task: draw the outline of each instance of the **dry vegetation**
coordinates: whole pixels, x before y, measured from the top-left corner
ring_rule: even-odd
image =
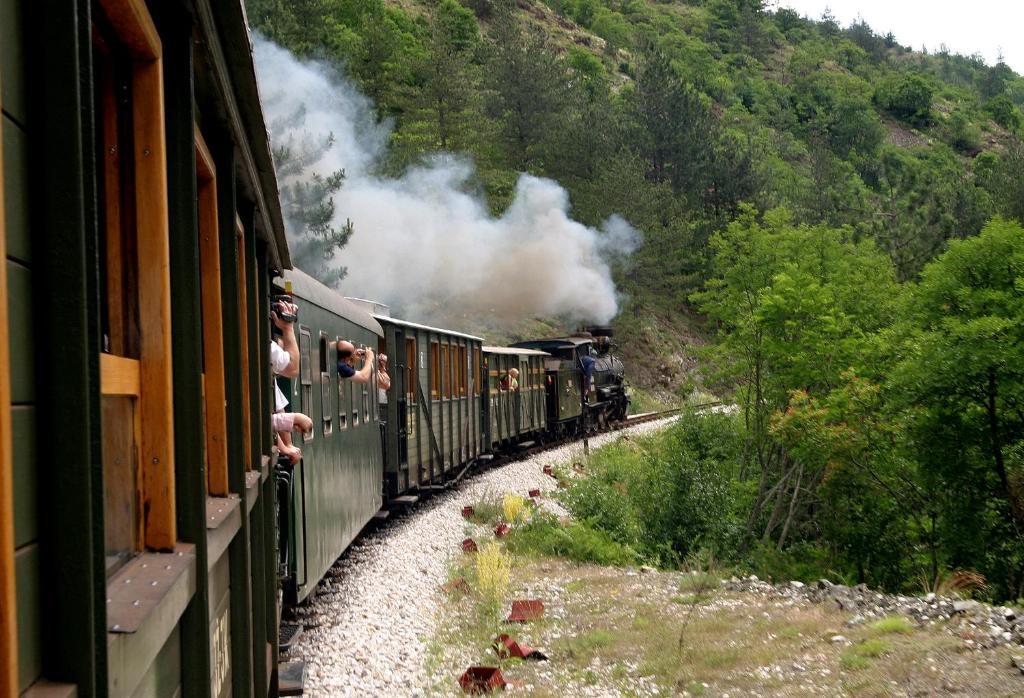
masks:
[[[759,695],[766,696],[839,695],[878,696],[921,695],[1015,696],[1024,692],[1024,677],[1011,665],[1010,650],[968,651],[960,640],[937,628],[915,628],[902,617],[891,617],[867,625],[847,626],[848,614],[823,606],[751,594],[724,592],[706,584],[706,577],[685,572],[642,572],[544,559],[514,559],[509,597],[542,597],[547,608],[544,620],[522,625],[505,624],[478,599],[475,590],[451,592],[449,616],[436,641],[430,662],[436,692],[442,695],[457,692],[456,678],[471,664],[500,665],[512,691],[538,696],[595,695]],[[517,641],[545,650],[549,662],[498,661],[489,644],[499,632],[510,632]],[[457,573],[472,576],[472,563],[467,559]]]

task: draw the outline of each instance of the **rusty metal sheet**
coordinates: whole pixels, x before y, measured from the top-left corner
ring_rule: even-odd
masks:
[[[461,545],[463,551],[468,553],[473,552],[477,552],[478,547],[474,540],[470,538],[466,538]]]
[[[511,612],[507,620],[511,622],[525,622],[539,619],[543,616],[544,610],[544,605],[542,601],[537,599],[529,599],[527,600],[514,600],[512,603]]]
[[[539,650],[520,644],[514,640],[507,634],[500,634],[495,640],[493,644],[495,651],[500,658],[510,658],[531,659],[539,661],[547,661],[548,657]]]
[[[533,488],[535,489],[530,489],[528,493],[530,498],[539,498],[541,495],[541,490],[538,488]]]
[[[492,667],[470,666],[459,679],[459,683],[464,692],[474,694],[490,693],[495,690],[504,690],[506,683],[499,668]]]
[[[195,548],[193,544],[179,543],[171,553],[144,553],[136,557],[111,578],[107,586],[107,619],[108,633],[134,633],[173,587],[175,583],[195,561]]]
[[[543,472],[544,474],[549,476],[554,477],[553,466],[549,465],[544,465],[543,468]]]
[[[474,506],[464,506],[462,509],[462,516],[468,519],[472,517],[475,513]]]
[[[495,536],[500,538],[505,536],[510,532],[511,528],[510,524],[502,522],[494,530]]]

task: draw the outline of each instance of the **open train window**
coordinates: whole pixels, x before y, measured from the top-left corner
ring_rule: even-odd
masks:
[[[440,347],[437,342],[431,342],[430,349],[430,373],[431,395],[433,399],[439,398],[441,393],[441,370]]]
[[[472,392],[477,393],[482,393],[483,389],[481,382],[481,352],[478,347],[474,347],[472,352],[473,360],[472,374],[473,378]]]
[[[360,422],[360,415],[358,401],[358,391],[357,384],[350,380],[346,380],[349,386],[349,402],[351,413],[351,422],[353,427],[357,427]]]
[[[329,354],[327,333],[321,330],[319,340],[319,361],[321,396],[322,429],[325,436],[329,435],[333,432],[332,423],[333,411],[331,401],[331,382],[328,358]]]
[[[303,415],[311,416],[312,394],[311,338],[311,333],[308,327],[300,326],[299,346],[300,354],[300,410]],[[315,435],[315,431],[311,429],[308,433],[303,434],[303,441],[311,441]]]
[[[467,393],[467,378],[466,347],[461,345],[457,347],[457,391],[459,397],[465,397]]]
[[[406,383],[405,385],[408,403],[415,404],[417,400],[416,395],[417,391],[418,369],[416,340],[413,338],[406,338],[405,342],[406,356],[406,364],[405,368],[406,374]]]
[[[162,50],[154,24],[143,3],[120,0],[100,0],[92,11],[93,110],[97,157],[95,163],[100,283],[100,377],[106,567],[109,576],[141,548],[170,549],[176,542],[174,483],[168,213],[162,77]],[[141,275],[139,260],[145,260],[147,272]]]

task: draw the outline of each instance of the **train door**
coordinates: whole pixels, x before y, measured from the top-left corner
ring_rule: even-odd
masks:
[[[518,360],[519,382],[519,389],[516,393],[516,433],[520,434],[527,430],[531,422],[531,416],[532,412],[530,403],[530,399],[532,387],[532,377],[529,370],[528,359],[524,357],[516,357]]]

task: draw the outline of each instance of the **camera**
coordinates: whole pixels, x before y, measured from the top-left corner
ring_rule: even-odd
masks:
[[[292,303],[292,298],[288,295],[274,295],[272,298],[271,308],[283,322],[294,323],[297,319],[297,313],[292,313],[285,311],[286,303]]]

